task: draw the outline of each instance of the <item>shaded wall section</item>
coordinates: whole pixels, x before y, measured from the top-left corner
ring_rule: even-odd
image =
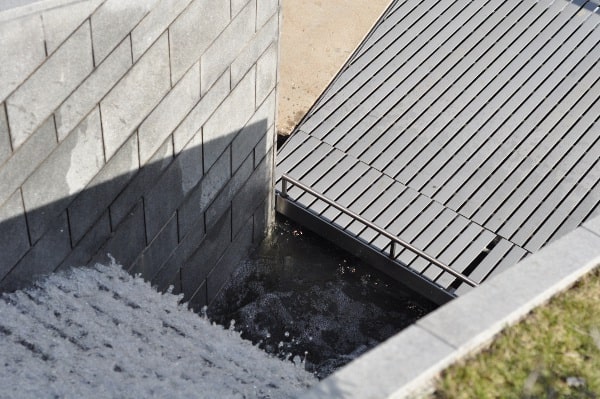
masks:
[[[137,0],[88,0],[76,2],[47,1],[48,7],[12,9],[8,18],[0,13],[0,254],[0,291],[13,291],[56,269],[108,261],[109,254],[133,273],[139,273],[163,290],[171,284],[196,306],[202,306],[214,297],[238,260],[262,238],[272,213],[271,198],[279,25],[279,1]]]

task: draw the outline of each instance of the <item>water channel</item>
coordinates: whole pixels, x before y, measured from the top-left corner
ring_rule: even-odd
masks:
[[[243,264],[208,310],[209,318],[225,326],[231,326],[241,332],[243,338],[250,340],[264,350],[281,358],[304,362],[304,368],[321,379],[414,322],[435,308],[433,304],[344,251],[334,246],[315,234],[278,215],[277,222],[271,235]]]

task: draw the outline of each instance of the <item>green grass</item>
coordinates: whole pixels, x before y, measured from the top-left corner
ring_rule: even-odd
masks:
[[[448,368],[438,382],[433,398],[600,398],[600,268],[582,279],[574,287],[552,299],[548,304],[536,309],[521,322],[504,330],[494,341],[489,348]]]

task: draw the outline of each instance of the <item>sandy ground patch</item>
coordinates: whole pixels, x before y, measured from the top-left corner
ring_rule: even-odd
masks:
[[[278,94],[278,115],[277,130],[279,134],[288,135],[315,101],[387,7],[391,0],[282,0],[283,17],[281,44],[279,90]]]

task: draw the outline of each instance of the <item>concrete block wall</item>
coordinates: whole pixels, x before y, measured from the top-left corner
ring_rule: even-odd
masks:
[[[272,214],[271,195],[274,161],[274,124],[278,58],[279,0],[40,0],[17,0],[0,14],[0,291],[10,291],[26,286],[40,276],[62,268],[109,261],[109,254],[133,273],[139,273],[162,289],[172,285],[196,306],[202,306],[214,297],[236,264],[263,236]]]

